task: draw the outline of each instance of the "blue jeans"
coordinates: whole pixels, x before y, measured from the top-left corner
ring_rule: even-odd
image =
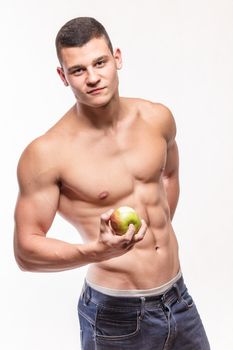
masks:
[[[162,295],[146,297],[114,297],[103,294],[93,289],[89,285],[85,284],[79,300],[78,309],[80,323],[81,345],[81,350],[192,350],[210,350],[210,348],[206,334],[196,307],[184,283],[182,276],[171,288]]]

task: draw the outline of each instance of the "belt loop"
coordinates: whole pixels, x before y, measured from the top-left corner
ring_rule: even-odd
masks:
[[[145,297],[140,297],[141,301],[141,312],[139,318],[141,321],[143,319],[145,311]]]
[[[91,298],[91,291],[89,286],[87,285],[85,289],[83,297],[84,299],[84,305],[86,306],[88,305]]]
[[[162,304],[164,304],[167,294],[168,291],[166,291],[165,293],[164,291],[164,295],[163,293],[160,300]]]
[[[180,302],[181,298],[181,292],[177,283],[175,283],[174,286],[173,286],[176,292],[177,296],[177,302]]]

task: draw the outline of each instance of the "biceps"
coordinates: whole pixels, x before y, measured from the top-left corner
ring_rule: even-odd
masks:
[[[45,235],[49,229],[52,223],[56,213],[58,207],[59,199],[59,190],[57,186],[54,185],[48,188],[28,194],[19,194],[16,206],[15,213],[16,232],[20,235],[37,234],[41,234]]]

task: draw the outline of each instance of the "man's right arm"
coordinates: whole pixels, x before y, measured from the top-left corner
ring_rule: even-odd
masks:
[[[51,226],[57,211],[59,202],[59,187],[57,181],[57,170],[53,163],[53,161],[46,150],[46,143],[35,141],[25,150],[19,162],[18,171],[19,193],[15,210],[15,226],[14,245],[16,261],[23,270],[36,271],[56,271],[68,269],[80,266],[90,262],[91,258],[91,254],[83,254],[81,245],[72,244],[56,239],[46,237],[47,232]]]
[[[17,262],[21,269],[30,271],[47,272],[60,271],[79,267],[91,263],[106,260],[123,254],[133,247],[135,243],[143,238],[146,228],[145,224],[137,235],[133,236],[134,231],[132,226],[124,237],[113,235],[108,226],[108,222],[111,211],[103,214],[100,219],[100,225],[96,228],[98,232],[97,239],[93,242],[82,244],[73,244],[46,236],[52,224],[58,208],[60,193],[58,183],[58,171],[53,163],[53,157],[48,155],[48,145],[41,142],[36,141],[29,146],[24,152],[20,160],[18,170],[19,194],[15,210],[15,230],[14,241],[15,257]]]

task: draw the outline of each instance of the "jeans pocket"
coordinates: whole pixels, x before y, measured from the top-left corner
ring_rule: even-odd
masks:
[[[96,338],[100,340],[121,340],[130,338],[136,335],[140,331],[140,326],[139,311],[135,310],[111,308],[105,308],[101,307],[97,309],[96,326]]]
[[[188,292],[187,289],[186,289],[184,293],[181,297],[180,303],[182,303],[185,307],[187,310],[192,308],[194,306],[194,302],[191,296]]]

